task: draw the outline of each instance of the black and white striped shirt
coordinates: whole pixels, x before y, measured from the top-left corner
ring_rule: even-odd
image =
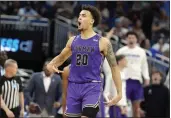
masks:
[[[23,91],[22,88],[22,83],[19,77],[6,78],[5,76],[2,76],[0,80],[0,94],[6,105],[9,109],[11,109],[15,108],[19,106],[19,93]]]

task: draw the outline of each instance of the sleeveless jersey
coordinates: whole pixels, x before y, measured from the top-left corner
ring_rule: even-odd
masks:
[[[99,41],[101,37],[100,35],[96,34],[96,35],[90,38],[85,40],[81,38],[81,35],[77,35],[73,41],[71,45],[72,54],[71,58],[71,62],[69,78],[68,79],[70,82],[83,83],[95,81],[101,81],[100,73],[101,73],[102,66],[104,59],[103,55],[101,55],[99,45]]]

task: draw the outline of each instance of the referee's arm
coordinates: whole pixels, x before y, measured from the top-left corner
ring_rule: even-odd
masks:
[[[6,112],[9,111],[9,110],[1,96],[1,93],[0,96],[1,105],[0,105],[2,109]]]

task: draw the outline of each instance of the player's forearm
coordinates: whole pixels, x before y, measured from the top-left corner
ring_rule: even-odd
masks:
[[[112,77],[114,81],[116,87],[117,93],[118,95],[122,97],[122,83],[120,73],[118,66],[113,66],[112,68],[111,66],[112,73]]]
[[[23,92],[20,92],[19,96],[20,104],[21,109],[24,109],[24,97]]]
[[[67,88],[68,84],[67,80],[63,80],[63,92],[62,97],[65,98],[66,98],[67,92]]]
[[[66,57],[61,54],[57,56],[49,63],[55,66],[56,67],[58,67],[62,65],[67,59]]]
[[[3,97],[0,97],[1,99],[1,105],[0,106],[5,112],[9,110],[4,101],[2,98]]]
[[[67,91],[68,84],[68,80],[64,79],[63,80],[63,87],[62,91],[63,89],[62,98],[62,107],[64,112],[66,106],[64,105],[66,105],[66,101]]]

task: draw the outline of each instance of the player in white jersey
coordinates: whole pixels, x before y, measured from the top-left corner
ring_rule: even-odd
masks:
[[[120,118],[125,118],[126,116],[127,99],[126,98],[126,82],[125,75],[123,71],[124,68],[126,67],[127,63],[126,59],[124,55],[120,55],[116,56],[116,58],[120,72],[121,76],[122,84],[122,99],[115,105],[111,107],[110,106],[110,111],[108,107],[107,109],[106,107],[105,112],[106,117],[109,117],[110,114],[110,118],[115,118],[113,117]],[[109,97],[109,99],[115,96],[117,96],[117,93],[115,85],[112,81],[112,77],[110,69],[110,67],[107,61],[105,60],[103,65],[103,69],[105,76],[105,83],[104,96],[107,100]]]
[[[127,80],[126,81],[126,90],[127,98],[131,100],[133,108],[133,116],[136,117],[140,117],[140,103],[144,98],[143,94],[142,75],[144,79],[144,84],[147,85],[149,84],[149,79],[150,81],[148,66],[146,54],[145,50],[138,46],[137,43],[138,37],[136,33],[134,32],[128,32],[126,36],[127,38],[127,46],[125,46],[118,50],[116,54],[119,55],[125,55],[128,62],[128,64],[124,71]]]

